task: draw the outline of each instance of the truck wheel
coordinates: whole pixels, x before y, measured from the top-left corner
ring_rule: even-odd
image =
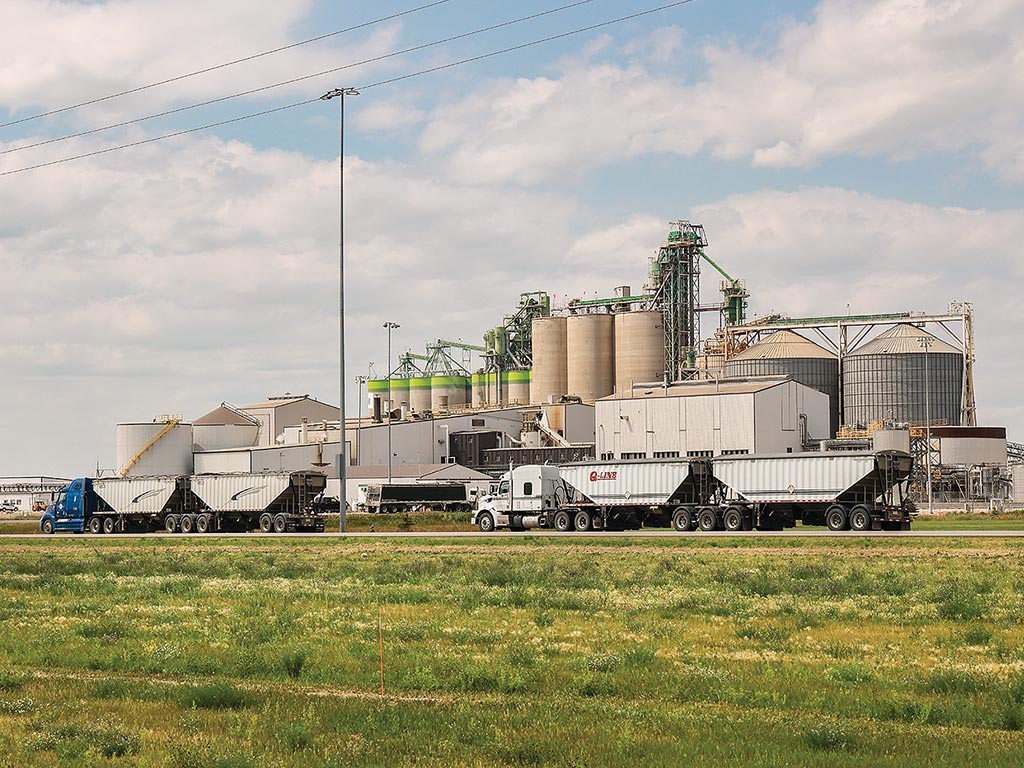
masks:
[[[675,510],[672,519],[673,528],[678,532],[687,532],[693,530],[693,515],[692,510],[686,507],[681,507]]]
[[[743,526],[743,516],[741,510],[731,506],[725,513],[723,519],[723,526],[727,532],[737,532],[741,530]]]
[[[717,517],[715,511],[710,508],[703,508],[698,514],[698,526],[702,531],[709,532],[717,529]]]
[[[285,533],[287,529],[287,518],[284,513],[280,513],[273,518],[273,528],[275,533]]]
[[[164,523],[164,528],[167,533],[175,533],[178,529],[178,518],[174,515],[166,515]]]
[[[574,517],[574,526],[576,531],[587,531],[592,529],[592,521],[590,513],[584,510],[579,510]]]
[[[105,517],[102,522],[103,534],[112,534],[115,530],[116,522],[113,517]]]
[[[182,533],[189,534],[193,532],[195,527],[195,518],[191,515],[183,515],[180,519],[180,528]]]
[[[495,525],[494,518],[488,513],[483,513],[477,518],[477,523],[480,531],[484,533],[492,533],[495,529]]]
[[[201,534],[208,533],[210,530],[211,520],[209,515],[204,513],[199,515],[196,519],[196,531]]]
[[[859,505],[852,509],[849,520],[851,530],[860,532],[869,530],[871,527],[871,514],[867,507]]]
[[[273,517],[268,513],[263,513],[259,519],[259,527],[262,533],[270,533],[273,529]]]
[[[102,531],[102,520],[98,517],[91,517],[88,524],[88,529],[91,534],[100,534]]]
[[[573,521],[568,511],[560,510],[554,515],[553,522],[553,527],[560,532],[566,532],[572,530],[573,526]]]
[[[43,521],[41,529],[44,534],[54,534],[55,530],[54,524],[52,520],[48,519]]]
[[[828,508],[825,515],[825,521],[828,528],[833,531],[842,531],[847,529],[848,525],[847,512],[842,506],[835,505]]]

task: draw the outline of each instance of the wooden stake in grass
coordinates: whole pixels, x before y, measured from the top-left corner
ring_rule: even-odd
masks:
[[[379,607],[378,620],[379,639],[380,659],[380,693],[383,698],[385,694],[384,659],[383,650],[384,652],[383,641],[382,614],[382,609]]]

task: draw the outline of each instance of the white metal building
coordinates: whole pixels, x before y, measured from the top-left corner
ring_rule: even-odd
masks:
[[[801,452],[806,441],[828,435],[830,427],[830,405],[828,395],[787,378],[753,378],[687,382],[670,386],[633,391],[632,395],[615,395],[596,402],[596,452],[600,459],[668,458],[737,454]]]
[[[284,442],[284,427],[299,425],[305,419],[309,424],[332,421],[337,422],[339,415],[339,409],[312,398],[308,395],[293,396],[287,394],[280,397],[271,397],[266,401],[241,407],[237,410],[255,417],[261,423],[257,444],[267,446]]]
[[[34,506],[48,504],[60,489],[71,483],[70,479],[41,476],[31,477],[0,477],[0,511],[15,514],[27,514],[33,511]]]

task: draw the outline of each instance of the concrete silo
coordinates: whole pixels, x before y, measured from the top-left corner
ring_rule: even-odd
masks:
[[[420,412],[431,410],[432,406],[432,382],[431,377],[427,376],[421,377],[413,377],[408,380],[409,393],[409,406],[413,411]]]
[[[868,425],[877,420],[904,422],[942,421],[955,427],[961,423],[964,357],[960,350],[938,339],[923,329],[907,324],[900,324],[886,331],[849,354],[844,360],[842,379],[843,383],[844,421],[849,425]]]
[[[616,314],[614,318],[614,364],[616,393],[628,393],[634,384],[662,381],[665,374],[665,341],[663,315],[656,311],[636,311]]]
[[[583,314],[568,317],[566,325],[567,353],[567,394],[577,396],[588,403],[613,393],[615,380],[614,351],[614,320],[611,314]]]
[[[532,403],[537,404],[547,403],[552,396],[556,400],[568,393],[567,370],[567,317],[550,316],[535,318],[532,322],[532,347],[533,367],[529,398]]]
[[[827,394],[830,399],[830,435],[812,435],[812,437],[830,439],[835,436],[839,426],[839,413],[840,401],[838,356],[790,330],[780,330],[726,361],[725,370],[726,377],[737,378],[757,376],[789,376],[793,380]]]

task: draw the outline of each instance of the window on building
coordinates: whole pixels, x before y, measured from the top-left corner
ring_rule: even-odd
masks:
[[[733,449],[731,450],[723,450],[721,455],[745,455],[749,454],[749,451],[745,449]]]
[[[642,459],[646,458],[646,452],[622,452],[622,460],[629,460]]]
[[[655,459],[664,459],[679,458],[681,454],[677,451],[656,451],[653,455]]]
[[[605,452],[600,455],[600,460],[605,461],[610,461],[614,459],[614,455],[613,452]]]
[[[687,457],[692,458],[709,458],[713,457],[713,450],[691,450],[687,452]]]
[[[473,418],[471,421],[471,425],[474,427],[485,427],[485,420],[481,418]]]

